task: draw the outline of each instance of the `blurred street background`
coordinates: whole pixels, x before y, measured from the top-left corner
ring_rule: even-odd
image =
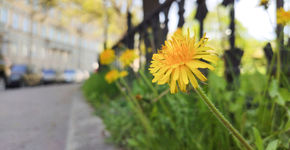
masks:
[[[0,37],[1,41],[0,60],[0,89],[15,87],[32,86],[50,83],[60,83],[81,82],[90,75],[88,74],[94,70],[93,66],[97,60],[97,54],[98,42],[93,38],[89,37],[89,32],[90,32],[88,24],[84,24],[73,21],[65,24],[63,20],[64,16],[59,14],[63,13],[49,5],[51,1],[33,0],[1,0],[0,5]]]
[[[3,150],[91,150],[95,149],[106,150],[118,150],[110,145],[106,144],[105,139],[105,131],[101,120],[93,114],[93,109],[85,102],[79,89],[81,85],[77,84],[78,85],[66,85],[50,86],[35,88],[28,88],[16,90],[10,90],[6,92],[0,92],[1,101],[0,106],[0,149]]]
[[[207,90],[210,98],[215,98],[225,116],[248,138],[252,145],[259,147],[257,140],[264,139],[260,150],[274,142],[279,143],[282,150],[289,139],[289,111],[289,82],[290,72],[289,61],[290,51],[289,0],[0,0],[0,150],[116,150],[118,146],[127,149],[142,149],[147,150],[151,148],[170,149],[214,149],[222,143],[225,149],[236,149],[240,146],[214,121],[210,122],[212,116],[204,112],[196,101],[191,101],[193,94],[185,93],[176,96],[167,94],[168,90],[161,86],[151,85],[152,76],[148,71],[152,57],[175,32],[188,32],[200,39],[205,32],[209,38],[208,45],[214,48],[219,60],[213,73],[200,71],[212,82],[199,84]],[[147,134],[126,99],[126,87],[129,92],[133,92],[131,99],[137,99],[152,127],[158,133],[153,138]],[[115,83],[107,83],[105,77],[111,68],[127,72],[125,81],[129,86],[120,87]],[[115,59],[108,64],[100,64],[99,56],[105,50],[113,50]],[[125,66],[117,59],[128,50],[136,54],[132,61]],[[285,22],[278,22],[278,10],[284,8],[282,18]],[[252,134],[253,127],[262,135]],[[211,142],[207,141],[209,136],[214,138]],[[170,99],[180,99],[176,103]],[[169,109],[163,112],[164,106]],[[152,94],[151,88],[157,92]],[[271,111],[266,109],[271,105]],[[274,115],[283,117],[277,119]],[[140,70],[145,72],[140,75]],[[157,139],[161,141],[154,143]]]
[[[80,91],[81,84],[79,84],[89,77],[89,74],[95,71],[97,64],[97,59],[99,48],[99,39],[92,35],[92,31],[97,30],[94,26],[76,19],[71,19],[69,15],[64,14],[64,10],[54,5],[54,1],[46,0],[1,0],[0,3],[0,150],[44,150],[103,149],[114,149],[104,143],[102,120],[93,115],[93,111],[84,100]]]

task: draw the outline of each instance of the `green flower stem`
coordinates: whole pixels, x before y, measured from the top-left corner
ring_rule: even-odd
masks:
[[[244,145],[247,150],[253,150],[253,149],[247,142],[244,138],[232,125],[222,114],[209,99],[201,88],[198,86],[195,90],[206,104],[211,111],[215,116],[230,132],[238,139],[240,143]]]
[[[156,97],[154,100],[153,98],[153,102],[156,102],[168,93],[170,92],[170,89],[168,89],[166,90],[161,93],[159,93],[161,94],[157,96],[159,97]]]
[[[118,81],[114,82],[116,83],[116,85],[119,90],[125,97],[129,102],[130,100],[130,99],[123,89],[122,88],[119,82]]]
[[[152,84],[148,79],[144,73],[143,71],[139,70],[139,74],[140,74],[143,80],[144,80],[148,87],[150,87],[150,88],[155,96],[157,97],[158,96],[158,92],[157,91]]]
[[[277,66],[276,77],[279,85],[281,70],[281,58],[280,54],[281,48],[283,45],[283,43],[280,43],[280,40],[283,41],[283,35],[282,33],[283,31],[279,33],[279,35],[276,40],[277,44],[277,53],[276,51],[277,55]]]
[[[123,78],[120,78],[121,83],[124,85],[128,92],[128,96],[123,90],[122,94],[126,97],[129,102],[129,103],[134,111],[135,111],[136,114],[139,118],[142,123],[149,134],[150,136],[154,136],[154,134],[153,130],[150,125],[149,121],[144,114],[142,110],[142,108],[136,99],[133,95],[131,90],[130,90],[129,86]],[[118,87],[120,91],[122,91],[120,83],[118,81],[116,82]]]
[[[128,92],[129,97],[133,100],[135,99],[134,95],[131,89],[127,83],[122,76],[121,78],[119,78],[122,84],[124,85]]]
[[[169,90],[167,90],[163,92],[159,95],[157,90],[154,87],[151,81],[148,79],[143,70],[139,70],[139,72],[142,78],[146,84],[152,91],[155,97],[153,100],[154,104],[155,103],[161,98],[169,92]],[[175,130],[176,126],[176,125],[171,116],[171,114],[168,109],[165,105],[163,101],[160,101],[160,104],[162,108],[169,117],[170,115],[170,122],[173,127],[174,127]]]

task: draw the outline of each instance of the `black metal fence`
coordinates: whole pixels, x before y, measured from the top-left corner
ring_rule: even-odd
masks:
[[[166,39],[168,31],[168,23],[169,19],[168,16],[169,10],[173,3],[178,3],[178,15],[179,19],[178,23],[178,27],[182,27],[184,24],[184,14],[185,10],[184,8],[185,0],[166,0],[166,1],[144,18],[144,20],[134,28],[131,21],[132,15],[130,12],[127,12],[127,21],[128,29],[125,35],[111,48],[116,51],[117,55],[122,49],[126,48],[133,49],[136,43],[137,43],[140,50],[140,43],[144,42],[145,46],[146,56],[146,61],[147,67],[151,60],[153,53],[156,53]],[[220,4],[226,7],[230,7],[230,15],[229,13],[230,23],[228,29],[230,29],[231,33],[228,38],[231,47],[227,50],[226,49],[223,57],[225,61],[225,76],[228,82],[233,83],[240,73],[240,65],[243,54],[243,50],[235,46],[235,11],[234,7],[235,3],[235,0],[222,0],[224,1]],[[199,23],[200,29],[200,38],[203,34],[204,20],[208,12],[205,0],[196,0],[197,10],[195,18]],[[266,55],[272,55],[267,58],[270,63],[273,53],[272,49],[267,48]],[[277,8],[283,6],[279,3],[283,4],[283,0],[277,0]],[[282,28],[279,24],[277,27],[277,34],[281,34],[281,28]],[[161,23],[159,17],[161,13],[164,17],[164,21]],[[282,63],[287,66],[288,62],[283,59]],[[289,74],[289,66],[288,68],[288,72],[285,74]],[[289,50],[286,55],[289,56]]]
[[[147,62],[149,61],[152,56],[152,54],[156,52],[161,46],[166,39],[166,38],[168,31],[168,23],[169,19],[168,16],[169,10],[171,6],[174,2],[177,2],[179,10],[178,12],[179,18],[178,27],[182,27],[184,23],[184,19],[183,15],[185,10],[184,9],[184,0],[167,0],[157,8],[144,18],[144,20],[138,25],[134,27],[133,27],[131,22],[132,14],[129,12],[127,12],[127,19],[128,29],[126,33],[121,39],[121,40],[114,45],[113,48],[118,53],[122,47],[127,47],[125,48],[133,49],[136,42],[139,43],[145,42],[146,58]],[[164,22],[160,22],[159,15],[161,14],[165,17]],[[138,39],[134,38],[137,34]]]

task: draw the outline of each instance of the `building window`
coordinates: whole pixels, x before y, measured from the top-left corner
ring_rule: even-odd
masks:
[[[84,49],[88,49],[88,43],[85,39],[83,42],[83,47]]]
[[[61,33],[59,31],[57,34],[57,41],[60,42],[61,40]]]
[[[23,30],[24,32],[28,32],[29,30],[29,25],[30,21],[26,18],[24,19],[23,20]]]
[[[12,27],[16,29],[19,27],[19,16],[17,14],[13,14],[12,21]]]
[[[43,24],[42,29],[42,34],[43,38],[46,37],[46,28]]]
[[[76,44],[76,40],[75,36],[71,36],[71,45],[75,45]]]
[[[6,23],[7,23],[8,19],[8,10],[6,8],[2,8],[1,11],[1,19],[0,17],[1,22]]]
[[[33,28],[32,26],[33,30],[32,28],[33,32],[32,30],[33,34],[37,34],[37,23],[35,21],[33,24]]]
[[[68,44],[68,34],[66,32],[64,35],[64,43],[67,44]]]
[[[52,40],[54,37],[54,29],[53,28],[49,28],[49,38]]]

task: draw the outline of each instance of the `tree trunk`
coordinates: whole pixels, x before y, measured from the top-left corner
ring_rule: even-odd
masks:
[[[151,12],[152,14],[152,11],[159,7],[160,5],[158,0],[143,0],[143,9],[144,19],[149,16]]]
[[[159,15],[158,15],[153,18],[152,19],[150,26],[149,23],[144,30],[144,39],[146,47],[146,67],[149,67],[150,62],[152,58],[153,52],[156,52],[159,47],[160,49],[161,43],[160,39],[161,39],[160,35],[162,35],[161,32],[159,19]],[[158,0],[143,0],[143,9],[144,19],[148,17],[155,9],[157,9],[160,5]],[[154,36],[149,35],[150,33],[148,33],[147,28],[147,27],[151,26],[152,27],[152,35]],[[149,42],[153,40],[153,44],[152,42]],[[149,39],[152,38],[154,39]],[[151,45],[154,44],[153,46]]]

